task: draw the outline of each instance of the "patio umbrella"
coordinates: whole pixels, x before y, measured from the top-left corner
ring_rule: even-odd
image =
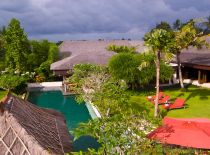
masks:
[[[156,140],[164,144],[169,144],[195,148],[210,149],[210,119],[201,118],[201,119],[195,118],[197,119],[177,119],[165,117],[163,121],[163,125],[159,127],[155,130],[147,135],[149,137],[148,138]]]

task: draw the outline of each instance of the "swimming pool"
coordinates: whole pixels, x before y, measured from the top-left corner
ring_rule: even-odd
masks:
[[[29,93],[28,100],[29,101],[34,104],[40,107],[53,109],[58,111],[62,113],[64,116],[66,120],[68,129],[72,130],[77,127],[79,123],[84,122],[88,122],[91,118],[91,117],[87,108],[84,104],[78,104],[75,99],[75,95],[63,96],[61,91],[35,91]],[[96,140],[88,136],[84,136],[73,143],[73,147],[74,151],[85,150],[89,147],[97,148],[98,146]]]

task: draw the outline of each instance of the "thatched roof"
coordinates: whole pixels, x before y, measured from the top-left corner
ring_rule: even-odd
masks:
[[[65,123],[64,117],[59,113],[53,110],[49,110],[40,108],[32,104],[13,95],[8,94],[5,98],[0,104],[0,150],[1,154],[24,155],[43,155],[54,154],[58,155],[63,154],[71,151],[71,145],[70,136]]]
[[[197,53],[195,52],[185,52],[181,53],[180,60],[181,58],[181,62],[184,66],[184,64],[199,65],[206,66],[210,66],[210,50],[207,54],[207,52],[198,51]]]
[[[106,65],[108,62],[109,58],[110,58],[116,53],[112,52],[106,50],[107,47],[112,44],[114,45],[123,46],[121,45],[128,46],[133,46],[137,47],[137,51],[140,52],[145,50],[145,46],[143,45],[143,41],[139,41],[119,40],[100,40],[98,41],[64,41],[59,47],[61,56],[62,55],[71,55],[68,57],[63,59],[52,64],[51,65],[51,70],[56,71],[62,71],[71,70],[75,64],[86,63],[88,63],[100,65]]]
[[[96,41],[65,41],[61,44],[59,48],[60,50],[60,54],[62,55],[69,56],[65,58],[52,64],[51,65],[51,70],[53,70],[56,75],[66,75],[68,71],[72,69],[75,64],[86,63],[88,63],[100,65],[105,65],[109,62],[107,61],[116,53],[105,50],[107,47],[112,44],[120,46],[124,45],[125,46],[133,46],[137,47],[137,52],[141,52],[146,50],[146,48],[143,41],[137,40],[100,40]],[[204,47],[202,49],[198,49],[194,47],[189,47],[189,48],[182,51],[181,54],[181,59],[182,65],[189,65],[187,66],[194,65],[209,66],[210,68],[210,50]],[[210,43],[210,37],[206,37],[206,41]]]

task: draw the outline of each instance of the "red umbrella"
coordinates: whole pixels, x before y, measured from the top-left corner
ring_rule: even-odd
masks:
[[[180,146],[196,148],[210,149],[210,119],[201,118],[200,120],[199,118],[193,119],[181,119],[167,118],[167,117],[163,119],[163,125],[159,127],[148,135],[148,138],[156,140],[161,142],[162,143],[167,144],[180,145]]]

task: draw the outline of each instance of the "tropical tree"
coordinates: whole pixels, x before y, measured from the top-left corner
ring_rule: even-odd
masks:
[[[115,55],[110,59],[109,64],[109,70],[111,75],[117,80],[123,80],[128,84],[134,89],[137,86],[143,86],[147,85],[152,81],[153,81],[156,75],[155,72],[155,68],[156,68],[154,63],[154,54],[148,53],[135,54],[127,53],[120,53],[116,55]],[[162,68],[160,76],[160,80],[163,81],[170,79],[173,72],[172,68],[166,64],[162,61],[160,63],[161,68]],[[142,62],[147,62],[147,64],[151,64],[140,69],[139,66],[144,63]]]
[[[6,55],[6,63],[10,69],[11,68],[14,69],[19,72],[25,71],[27,65],[26,64],[26,60],[28,53],[29,55],[30,49],[29,42],[23,28],[22,29],[20,23],[17,19],[13,18],[10,22],[8,26],[7,25],[6,30],[4,34],[5,45]]]
[[[7,90],[11,90],[15,91],[13,90],[19,87],[19,88],[20,88],[16,93],[19,93],[17,94],[21,93],[20,90],[22,91],[23,90],[20,87],[23,86],[25,87],[27,79],[26,77],[17,75],[9,74],[3,74],[5,75],[0,75],[0,88]]]
[[[109,69],[112,76],[118,80],[124,80],[127,84],[131,84],[132,89],[134,89],[136,83],[139,83],[140,78],[139,80],[140,70],[139,72],[138,67],[140,64],[140,59],[135,55],[131,53],[120,53],[116,55],[115,55],[110,59],[109,64]]]
[[[180,29],[183,24],[180,19],[177,19],[173,24],[173,29],[176,30]]]
[[[210,15],[204,19],[200,19],[200,22],[196,25],[197,29],[201,32],[203,32],[203,35],[207,35],[210,34]]]
[[[201,37],[202,35],[202,33],[198,33],[197,30],[197,29],[195,26],[195,22],[192,20],[181,26],[181,28],[175,31],[174,30],[175,40],[172,49],[171,49],[176,55],[177,62],[178,66],[178,70],[179,80],[181,88],[184,88],[183,80],[182,75],[181,66],[180,55],[183,49],[187,49],[188,47],[192,45],[193,46],[197,46],[195,47],[200,48],[204,45],[208,46],[207,45],[206,41]]]
[[[170,25],[171,24],[166,23],[168,22],[162,21],[160,23],[156,24],[156,28],[154,29],[162,29],[168,31],[172,31],[172,29]]]
[[[137,47],[131,46],[119,46],[112,44],[108,46],[107,49],[108,51],[112,51],[118,53],[137,53],[136,48]]]
[[[168,56],[170,53],[170,49],[173,44],[174,40],[173,38],[174,38],[173,34],[162,29],[155,29],[145,35],[144,39],[145,41],[145,45],[149,47],[151,51],[152,52],[153,52],[155,56],[156,72],[156,94],[155,105],[154,116],[157,117],[158,115],[158,105],[159,93],[160,75],[160,68],[161,56],[164,56],[168,58]]]
[[[34,41],[30,41],[31,48],[31,52],[27,57],[27,64],[28,71],[32,71],[31,72],[35,71],[43,78],[47,79],[51,76],[52,72],[50,70],[50,66],[54,61],[58,60],[59,56],[59,50],[56,44],[54,43],[49,42],[48,40],[44,40],[40,41],[32,40]]]

